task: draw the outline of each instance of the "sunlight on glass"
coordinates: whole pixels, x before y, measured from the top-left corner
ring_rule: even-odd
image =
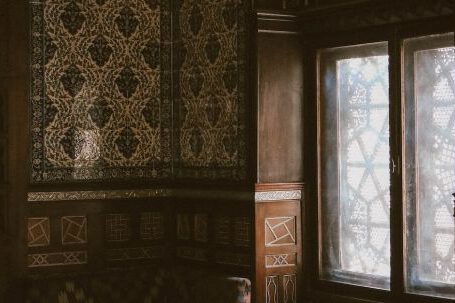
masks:
[[[339,157],[339,177],[340,191],[339,195],[341,212],[339,237],[340,237],[341,270],[388,277],[390,273],[390,238],[389,215],[390,200],[389,153],[389,105],[388,56],[373,56],[341,60],[337,62],[338,83],[339,139],[340,144]]]
[[[417,148],[417,200],[419,211],[418,216],[419,220],[417,241],[419,253],[417,262],[420,278],[431,281],[455,284],[454,221],[452,215],[453,209],[451,193],[455,191],[455,98],[454,94],[455,56],[455,47],[420,51],[415,53],[416,73],[416,114],[418,118],[416,126]]]

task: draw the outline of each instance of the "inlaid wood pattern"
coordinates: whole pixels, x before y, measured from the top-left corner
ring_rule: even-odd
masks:
[[[61,218],[61,222],[62,244],[79,244],[87,242],[87,218],[84,216],[66,216]]]
[[[48,217],[41,217],[39,218],[28,218],[27,223],[28,237],[27,235],[28,243],[28,247],[46,246],[50,244],[50,221]]]
[[[50,253],[34,254],[28,255],[28,267],[48,267],[57,266],[78,265],[87,264],[87,251],[73,251],[71,252],[64,252]]]
[[[296,243],[296,226],[295,217],[278,217],[274,218],[265,218],[265,242],[266,246],[292,245]]]
[[[106,217],[106,240],[110,242],[118,242],[129,241],[131,232],[130,227],[130,216],[127,214],[107,214]]]

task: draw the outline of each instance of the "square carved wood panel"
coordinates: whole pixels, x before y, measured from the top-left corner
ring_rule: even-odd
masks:
[[[74,244],[82,244],[87,242],[87,218],[84,216],[66,216],[61,218],[61,231],[62,243],[63,245]]]
[[[296,222],[295,217],[275,217],[271,218],[265,218],[265,246],[275,246],[292,245],[296,244]]]
[[[28,247],[48,246],[50,243],[50,221],[48,217],[37,217],[33,218],[27,218],[27,231],[28,231],[27,235]]]

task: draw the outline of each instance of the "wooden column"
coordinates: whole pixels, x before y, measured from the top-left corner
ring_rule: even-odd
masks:
[[[303,49],[296,16],[284,14],[258,13],[257,18],[258,29],[256,38],[257,48],[257,68],[258,90],[257,110],[258,119],[257,182],[255,190],[255,238],[256,256],[255,301],[263,303],[292,303],[299,302],[298,297],[302,268],[301,264],[302,256],[301,209],[303,163],[303,127],[302,122],[303,103]]]

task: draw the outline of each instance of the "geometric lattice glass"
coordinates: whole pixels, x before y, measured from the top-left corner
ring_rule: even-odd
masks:
[[[320,79],[321,87],[319,107],[319,118],[321,179],[320,196],[321,227],[320,231],[322,267],[320,272],[324,278],[343,282],[387,288],[390,274],[390,201],[389,104],[389,62],[386,43],[379,43],[333,49],[323,51],[320,58]]]
[[[385,276],[390,276],[390,232],[389,209],[390,205],[389,146],[389,111],[388,56],[372,56],[368,57],[340,60],[337,64],[338,75],[339,111],[339,194],[341,214],[340,239],[341,268],[348,271]]]
[[[443,45],[453,45],[453,35],[441,35],[407,40],[405,43],[406,59],[413,68],[406,71],[405,80],[412,83],[407,93],[406,113],[407,111],[406,138],[407,142],[415,144],[407,144],[406,159],[406,184],[413,184],[407,188],[407,215],[408,285],[411,290],[418,288],[427,292],[443,294],[444,289],[451,289],[451,293],[455,284],[454,222],[452,198],[451,194],[455,189],[455,47]]]

